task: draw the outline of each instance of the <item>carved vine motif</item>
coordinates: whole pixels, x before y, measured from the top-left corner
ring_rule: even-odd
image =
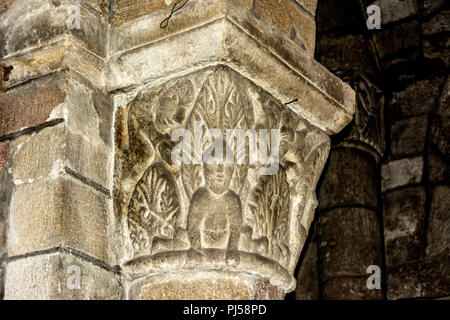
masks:
[[[286,263],[290,253],[289,246],[289,225],[290,199],[289,186],[286,180],[286,174],[281,170],[275,175],[262,177],[255,189],[249,201],[249,205],[251,213],[250,222],[253,226],[254,235],[256,239],[262,240],[266,245],[262,250],[261,254],[270,257],[275,257],[283,261],[282,264]]]
[[[157,164],[148,168],[133,193],[129,206],[129,223],[130,235],[135,251],[151,248],[152,243],[155,238],[173,239],[175,232],[176,224],[180,208],[179,199],[175,183],[171,177],[161,164]]]

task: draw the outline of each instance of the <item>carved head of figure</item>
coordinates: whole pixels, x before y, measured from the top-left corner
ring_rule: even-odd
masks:
[[[234,165],[226,161],[225,156],[231,154],[229,146],[225,142],[225,153],[222,161],[216,161],[212,163],[205,162],[203,166],[203,170],[205,179],[206,187],[216,195],[220,195],[226,192],[229,188],[234,171]]]

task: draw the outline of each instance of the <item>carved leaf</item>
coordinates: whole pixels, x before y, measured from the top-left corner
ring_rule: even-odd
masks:
[[[151,247],[151,243],[155,237],[161,238],[172,239],[174,234],[180,209],[179,199],[175,183],[173,179],[161,164],[156,164],[147,169],[142,178],[137,185],[131,199],[128,212],[128,221],[130,232],[130,237],[136,250],[146,249]]]

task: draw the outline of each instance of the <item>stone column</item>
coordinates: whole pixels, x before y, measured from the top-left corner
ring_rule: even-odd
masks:
[[[293,273],[317,205],[315,188],[329,152],[329,135],[337,133],[352,119],[355,101],[354,91],[313,59],[315,36],[314,18],[316,1],[266,0],[249,1],[227,0],[184,0],[167,4],[164,0],[147,1],[13,0],[2,17],[3,65],[13,67],[3,83],[5,92],[1,96],[0,164],[3,168],[0,203],[1,215],[0,269],[6,299],[94,299],[281,299],[296,287]],[[201,153],[211,150],[211,141],[202,138],[209,128],[225,149],[235,151],[232,163],[205,164]],[[171,159],[181,145],[193,147],[180,166]],[[188,132],[194,139],[180,141],[180,133]],[[232,129],[241,129],[242,136],[229,136]],[[259,154],[269,156],[260,162]]]
[[[122,295],[118,272],[112,250],[113,242],[109,236],[112,216],[112,191],[113,148],[112,127],[113,101],[104,89],[103,71],[107,56],[108,20],[104,5],[107,1],[85,1],[15,0],[2,2],[6,7],[0,18],[3,65],[9,67],[8,77],[4,79],[0,100],[0,165],[2,171],[0,198],[0,253],[4,268],[2,284],[5,299],[119,299]]]
[[[318,191],[320,204],[318,210],[318,218],[316,223],[320,290],[323,299],[380,299],[384,296],[381,288],[367,288],[367,280],[374,272],[367,273],[368,267],[373,265],[378,266],[379,283],[382,284],[382,247],[380,223],[381,207],[379,200],[380,187],[378,183],[379,161],[384,151],[385,146],[383,113],[385,100],[383,92],[373,84],[365,74],[353,71],[339,72],[335,72],[356,90],[357,103],[355,119],[333,144],[328,162]]]
[[[313,59],[315,1],[243,1],[191,0],[172,15],[178,6],[141,8],[145,13],[118,3],[110,37],[111,53],[108,66],[107,85],[115,100],[116,160],[114,190],[117,235],[122,241],[117,253],[122,270],[125,294],[128,299],[280,299],[295,288],[294,271],[317,206],[315,187],[328,155],[330,143],[328,135],[339,132],[352,118],[355,100],[354,93],[349,86],[330,73]],[[214,130],[215,141],[228,150],[236,151],[233,164],[207,164],[202,161],[202,154],[212,149],[211,142],[205,137],[207,129]],[[265,149],[273,154],[265,164],[251,159]],[[183,165],[174,164],[173,154],[180,155],[181,148],[186,151]],[[253,139],[262,139],[264,132],[268,132],[270,143],[259,142],[258,148],[253,149]],[[270,135],[272,131],[280,138],[279,151]],[[234,129],[241,129],[242,136],[233,138],[229,132]]]

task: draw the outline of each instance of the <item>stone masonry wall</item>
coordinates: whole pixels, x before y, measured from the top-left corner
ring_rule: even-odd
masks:
[[[316,58],[328,68],[339,74],[339,69],[368,74],[382,90],[386,98],[385,117],[386,147],[377,164],[373,163],[368,167],[359,159],[360,165],[350,168],[350,163],[356,163],[353,154],[360,151],[346,151],[336,166],[334,159],[344,150],[342,144],[349,132],[344,132],[333,140],[334,146],[320,186],[319,201],[321,205],[330,201],[341,201],[352,196],[355,202],[362,201],[358,210],[377,205],[378,223],[382,226],[381,239],[385,245],[381,247],[383,276],[382,297],[389,299],[440,298],[450,296],[449,258],[450,212],[449,146],[450,134],[449,122],[450,90],[448,41],[450,32],[449,1],[432,0],[416,1],[366,1],[363,9],[358,1],[350,1],[338,6],[332,1],[319,1],[317,26],[318,30]],[[345,244],[348,230],[340,230],[339,222],[328,228],[321,223],[323,216],[319,209],[315,223],[315,232],[310,235],[311,241],[299,268],[297,294],[297,299],[308,299],[331,298],[326,275],[322,266],[330,257],[321,255],[321,246],[327,246],[322,236],[333,237],[334,248],[339,247],[344,242],[344,248],[339,254],[349,259],[363,253],[370,254],[361,241]],[[373,291],[363,290],[364,282],[352,287],[352,279],[336,287],[331,299],[373,299]],[[349,183],[352,189],[345,189],[346,183],[339,179],[345,170],[351,170],[349,181],[373,181],[370,191],[377,187],[379,195],[374,204],[365,203],[360,183]],[[373,3],[380,5],[382,14],[381,30],[368,30],[365,25],[365,7]],[[348,260],[333,260],[336,273],[346,274]],[[351,230],[353,239],[358,235],[367,240],[369,234],[362,228]],[[332,193],[322,191],[331,187],[340,189],[339,200],[331,198]],[[367,254],[356,262],[368,266]],[[316,280],[311,280],[312,274]]]

